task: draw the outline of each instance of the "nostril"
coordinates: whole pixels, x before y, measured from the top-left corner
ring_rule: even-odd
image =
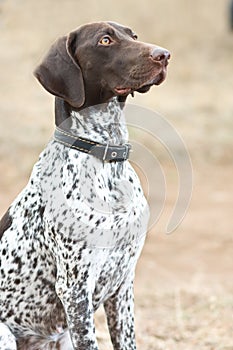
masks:
[[[158,61],[162,61],[166,59],[166,58],[165,54],[160,54],[162,55],[158,55],[155,59]]]
[[[171,55],[170,56],[170,52],[164,49],[159,48],[155,48],[157,49],[154,49],[151,55],[151,56],[153,59],[153,60],[161,62],[161,61],[165,61],[169,60]]]

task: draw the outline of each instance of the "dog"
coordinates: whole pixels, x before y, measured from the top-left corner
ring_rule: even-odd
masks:
[[[45,89],[55,96],[55,120],[56,128],[54,136],[40,156],[33,169],[29,182],[12,204],[0,222],[0,275],[0,350],[97,350],[98,346],[95,334],[94,313],[103,303],[114,350],[135,350],[133,286],[135,267],[145,240],[149,215],[149,209],[138,178],[128,160],[130,148],[123,109],[127,96],[136,92],[145,93],[154,85],[160,85],[165,80],[170,53],[166,49],[138,41],[135,33],[129,28],[114,22],[99,22],[84,25],[56,41],[35,71],[35,76]]]

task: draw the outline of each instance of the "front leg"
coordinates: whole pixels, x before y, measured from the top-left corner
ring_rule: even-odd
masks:
[[[57,292],[63,304],[66,314],[67,322],[74,350],[98,350],[98,345],[96,339],[95,332],[94,319],[94,315],[92,303],[92,298],[90,294],[83,288],[80,290],[79,286],[75,285],[74,286],[62,291],[60,288],[57,288]]]
[[[135,332],[134,325],[134,307],[133,284],[133,280],[126,280],[121,286],[114,295],[109,298],[104,304],[105,311],[107,316],[108,325],[110,333],[112,343],[115,350],[136,350]]]

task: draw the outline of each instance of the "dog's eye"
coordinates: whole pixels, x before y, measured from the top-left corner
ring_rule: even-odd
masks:
[[[139,37],[135,34],[132,35],[134,40],[137,40],[138,38]]]
[[[112,42],[111,38],[109,36],[105,36],[101,38],[99,42],[101,45],[107,46],[111,44]]]

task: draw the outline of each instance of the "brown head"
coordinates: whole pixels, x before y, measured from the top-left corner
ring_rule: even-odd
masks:
[[[163,82],[166,76],[167,66],[170,54],[167,50],[157,46],[138,41],[136,35],[130,28],[111,22],[98,22],[85,25],[80,27],[66,36],[60,38],[53,44],[45,58],[35,71],[35,75],[46,90],[65,101],[75,109],[79,109],[106,102],[115,95],[124,100],[129,94],[135,91],[141,92],[146,92],[154,85],[158,85]]]

